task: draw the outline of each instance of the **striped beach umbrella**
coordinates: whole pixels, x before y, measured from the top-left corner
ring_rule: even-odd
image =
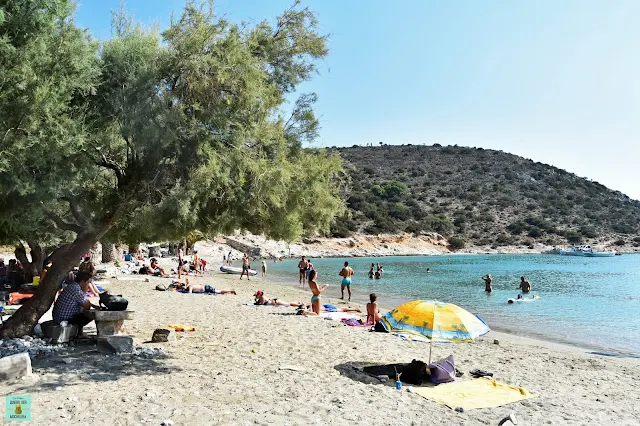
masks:
[[[426,337],[432,342],[471,342],[490,331],[489,327],[478,317],[455,304],[424,300],[417,300],[401,305],[384,315],[381,321],[387,332],[398,332],[414,334]],[[430,349],[429,363],[431,356],[431,347]]]

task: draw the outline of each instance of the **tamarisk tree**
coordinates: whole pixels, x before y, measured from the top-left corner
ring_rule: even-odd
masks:
[[[315,94],[301,95],[285,115],[286,102],[299,84],[316,74],[315,61],[327,55],[326,38],[317,33],[317,22],[312,12],[295,5],[272,23],[264,21],[249,29],[217,18],[211,7],[188,2],[180,16],[163,33],[138,26],[121,11],[115,14],[113,37],[99,46],[73,24],[71,5],[61,0],[13,1],[5,9],[0,31],[0,189],[11,201],[0,213],[0,238],[6,242],[54,240],[58,245],[51,255],[53,265],[35,293],[0,330],[0,335],[7,337],[26,335],[52,303],[59,280],[95,242],[159,238],[180,238],[190,232],[214,233],[242,229],[292,241],[304,232],[327,231],[332,220],[345,209],[340,195],[342,167],[339,157],[302,146],[316,137],[319,126],[312,110]]]

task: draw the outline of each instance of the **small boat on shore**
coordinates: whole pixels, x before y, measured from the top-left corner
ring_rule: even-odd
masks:
[[[565,256],[571,256],[594,257],[612,257],[616,255],[616,252],[612,251],[599,251],[595,250],[589,245],[582,245],[578,247],[571,247],[567,250],[560,250],[558,254]]]
[[[599,251],[591,250],[593,251],[588,251],[584,253],[584,256],[589,257],[614,257],[617,253],[613,251]]]
[[[240,275],[242,273],[242,269],[243,268],[230,266],[229,266],[224,265],[220,266],[220,271],[224,273],[231,274],[236,274]],[[257,271],[250,269],[249,271],[249,275],[253,276],[257,275]]]

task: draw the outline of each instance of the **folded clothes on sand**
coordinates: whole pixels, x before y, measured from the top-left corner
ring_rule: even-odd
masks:
[[[413,392],[425,398],[448,406],[451,408],[461,407],[467,410],[479,408],[485,408],[502,406],[510,403],[539,396],[529,392],[523,388],[500,383],[488,378],[481,378],[468,381],[461,381],[441,384],[437,386],[431,387],[415,388]]]

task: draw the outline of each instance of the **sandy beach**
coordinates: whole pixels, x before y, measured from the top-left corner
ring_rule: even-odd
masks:
[[[138,347],[163,348],[166,356],[100,355],[91,344],[72,345],[57,354],[33,360],[34,374],[30,377],[3,383],[3,394],[26,394],[32,396],[33,424],[111,424],[116,425],[159,424],[169,418],[174,425],[237,424],[317,424],[356,425],[496,424],[513,410],[521,424],[637,424],[640,406],[637,384],[640,379],[640,366],[637,360],[594,356],[578,349],[491,332],[473,344],[434,345],[433,359],[453,353],[457,368],[466,373],[460,380],[469,380],[468,371],[477,368],[492,371],[500,382],[524,387],[540,397],[499,407],[458,412],[405,390],[397,392],[392,381],[382,382],[357,370],[364,365],[428,360],[428,344],[404,341],[393,335],[369,332],[364,328],[342,326],[341,322],[294,315],[294,308],[248,306],[256,289],[264,290],[267,296],[287,301],[308,302],[310,291],[255,278],[249,281],[213,272],[210,276],[190,279],[217,287],[236,289],[237,295],[202,295],[153,290],[158,283],[169,284],[169,279],[151,278],[150,282],[109,280],[108,290],[126,296],[137,316],[126,324]],[[179,333],[175,342],[148,344],[154,329],[178,323],[196,327],[194,332]],[[338,300],[324,299],[341,306]]]

